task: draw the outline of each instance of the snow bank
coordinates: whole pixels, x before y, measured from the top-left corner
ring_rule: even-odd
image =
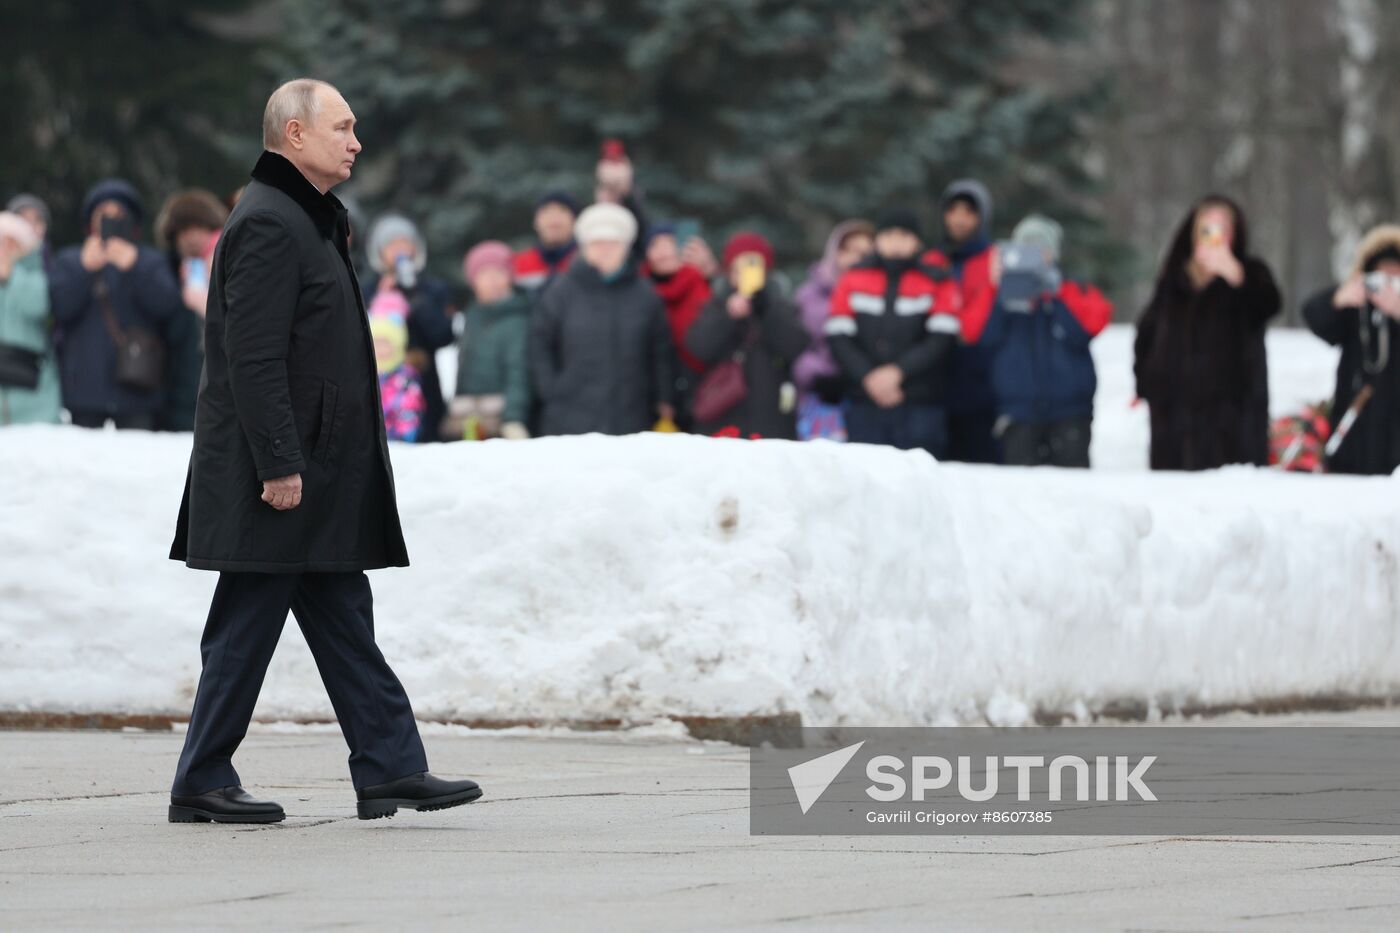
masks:
[[[1114,701],[1225,703],[1334,692],[1389,696],[1400,687],[1397,611],[1400,607],[1400,480],[1294,476],[1240,467],[1205,476],[1038,471],[935,464],[927,455],[867,447],[646,435],[393,448],[412,567],[373,573],[380,640],[423,718],[649,719],[666,715],[737,715],[797,711],[810,723],[882,724],[1025,719],[1036,709],[1083,710]],[[0,708],[186,714],[199,670],[198,640],[215,577],[166,560],[188,453],[188,438],[55,428],[0,431]],[[263,719],[332,716],[301,634],[289,624],[257,709]]]

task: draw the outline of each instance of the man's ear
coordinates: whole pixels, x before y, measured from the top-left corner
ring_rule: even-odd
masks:
[[[285,135],[290,145],[298,151],[304,147],[303,131],[303,127],[299,119],[293,118],[286,123],[285,130]]]

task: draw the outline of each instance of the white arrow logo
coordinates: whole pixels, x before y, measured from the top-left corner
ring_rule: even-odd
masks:
[[[789,768],[788,772],[802,812],[804,816],[830,785],[864,743],[863,741],[857,743]]]

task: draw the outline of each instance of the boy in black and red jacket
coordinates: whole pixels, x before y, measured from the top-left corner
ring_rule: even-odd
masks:
[[[922,262],[923,238],[919,222],[911,210],[888,210],[876,224],[875,254],[843,275],[833,291],[830,315],[824,329],[831,350],[850,387],[847,426],[849,441],[890,445],[904,449],[921,448],[940,458],[947,452],[946,402],[949,359],[960,333],[958,291],[946,267]]]

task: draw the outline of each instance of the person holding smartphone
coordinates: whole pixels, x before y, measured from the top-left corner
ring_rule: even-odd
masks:
[[[733,235],[722,252],[727,278],[685,334],[685,348],[706,367],[693,395],[694,433],[738,437],[796,439],[796,389],[792,381],[792,365],[809,343],[790,297],[771,274],[774,256],[771,244],[758,233],[746,232]],[[715,387],[728,378],[728,387]]]
[[[122,429],[155,430],[166,396],[161,358],[165,351],[161,336],[170,318],[183,310],[177,281],[167,261],[156,248],[140,243],[140,225],[145,216],[144,202],[130,182],[110,178],[94,186],[84,198],[81,215],[87,234],[82,244],[59,251],[50,274],[51,300],[58,340],[63,402],[76,426],[99,428],[109,420]],[[143,347],[145,359],[153,361],[149,369],[119,364],[119,352],[134,345]]]
[[[993,307],[978,343],[990,353],[992,380],[998,415],[996,429],[1006,465],[1088,468],[1097,376],[1089,345],[1112,318],[1113,306],[1095,286],[1064,279],[1059,269],[1064,229],[1051,218],[1032,214],[1016,225],[1010,243],[1000,245],[991,262],[990,279],[994,292]]]
[[[202,189],[190,189],[170,195],[159,212],[155,226],[157,244],[163,248],[169,265],[179,284],[184,311],[172,314],[167,322],[164,334],[168,348],[166,363],[168,392],[156,422],[158,429],[168,431],[192,431],[203,358],[203,326],[209,287],[209,270],[214,250],[229,212],[217,195]]]
[[[1264,334],[1268,321],[1280,311],[1281,297],[1268,266],[1249,253],[1248,230],[1243,210],[1228,198],[1212,194],[1194,205],[1177,230],[1158,277],[1153,297],[1139,320],[1134,347],[1137,396],[1149,404],[1151,428],[1150,464],[1153,469],[1202,470],[1233,463],[1268,464],[1268,386]]]
[[[1362,240],[1348,276],[1341,284],[1331,284],[1312,295],[1303,305],[1303,316],[1312,332],[1331,345],[1341,348],[1334,399],[1328,419],[1333,432],[1350,409],[1357,412],[1349,431],[1326,463],[1330,472],[1387,476],[1400,466],[1400,257],[1400,226],[1389,224],[1372,229]]]

